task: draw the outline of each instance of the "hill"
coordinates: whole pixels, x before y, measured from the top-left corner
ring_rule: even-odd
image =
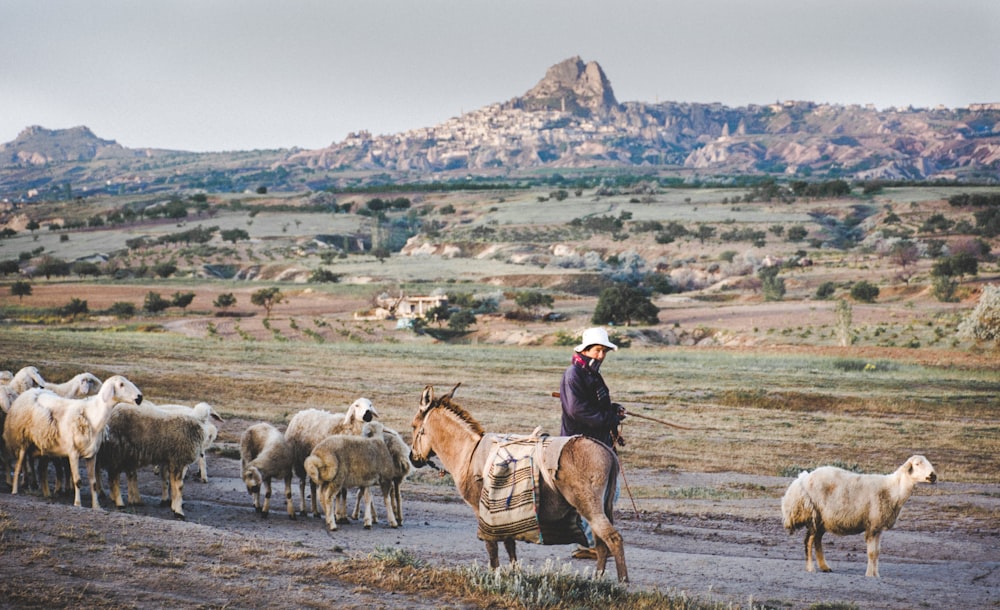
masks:
[[[996,183],[1000,177],[1000,106],[988,103],[960,109],[877,108],[790,101],[734,108],[714,103],[617,101],[610,80],[598,64],[572,57],[551,67],[538,83],[522,95],[465,113],[440,124],[385,136],[360,131],[325,148],[207,153],[125,148],[82,127],[54,131],[36,126],[25,129],[14,141],[0,145],[0,198],[10,201],[32,201],[107,193],[120,194],[176,191],[237,192],[265,189],[283,192],[334,189],[406,182],[530,179],[546,171],[568,176],[605,176],[612,172],[628,171],[677,181],[726,183],[761,176],[807,180],[840,178],[855,181],[887,180]]]

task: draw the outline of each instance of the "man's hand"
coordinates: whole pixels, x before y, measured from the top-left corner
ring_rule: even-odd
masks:
[[[615,408],[620,422],[625,419],[627,415],[625,407],[618,403],[612,403],[612,407]]]

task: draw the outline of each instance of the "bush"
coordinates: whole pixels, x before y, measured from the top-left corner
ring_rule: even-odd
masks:
[[[958,330],[959,336],[978,341],[991,341],[1000,348],[1000,285],[991,285],[984,286],[983,291],[975,308],[960,322]]]
[[[784,280],[783,278],[778,277],[779,267],[762,267],[758,273],[758,277],[761,281],[763,294],[766,301],[779,301],[783,299],[786,291]]]
[[[820,299],[827,299],[833,296],[836,290],[835,282],[827,281],[820,285],[817,289],[816,293],[816,297]]]
[[[162,278],[166,278],[176,272],[177,266],[171,262],[156,263],[152,268],[154,274]]]
[[[128,318],[134,316],[137,309],[134,303],[118,301],[112,304],[108,310],[108,313],[119,318]]]
[[[192,292],[180,293],[182,292],[175,292],[171,298],[171,306],[177,307],[184,309],[192,302],[196,295]]]
[[[879,288],[866,280],[863,280],[853,285],[850,292],[851,297],[855,300],[870,303],[875,302],[880,292]]]
[[[88,313],[89,309],[87,301],[76,298],[72,298],[70,302],[59,310],[62,315],[70,316],[75,318],[76,316]]]

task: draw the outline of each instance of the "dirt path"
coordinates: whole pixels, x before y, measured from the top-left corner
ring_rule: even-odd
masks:
[[[141,475],[141,489],[146,506],[122,512],[72,507],[65,497],[50,502],[34,494],[14,496],[5,488],[0,491],[0,598],[4,607],[59,607],[89,605],[99,607],[309,607],[422,608],[463,607],[453,601],[396,594],[378,588],[350,585],[322,575],[328,561],[385,547],[406,549],[429,563],[452,566],[485,564],[487,554],[476,537],[474,516],[449,483],[424,469],[404,485],[404,525],[393,531],[382,520],[370,532],[355,521],[330,534],[319,519],[309,517],[290,520],[284,512],[283,484],[277,482],[270,519],[256,516],[239,475],[238,460],[210,454],[208,485],[189,480],[185,486],[185,522],[171,518],[169,508],[159,506],[159,481],[148,471]],[[630,486],[665,491],[660,497],[636,499],[641,514],[636,514],[624,489],[616,520],[624,535],[632,587],[684,592],[691,596],[748,606],[751,601],[781,608],[804,608],[819,602],[851,602],[862,608],[1000,608],[1000,534],[993,519],[1000,507],[1000,487],[947,483],[919,487],[904,509],[895,529],[883,535],[880,579],[866,578],[863,536],[826,537],[827,556],[835,573],[806,574],[800,534],[789,537],[780,525],[780,497],[789,479],[733,474],[631,472]],[[570,559],[571,546],[518,545],[521,560],[538,568],[551,561],[582,571],[592,568],[593,562]],[[749,499],[668,499],[667,489],[756,489]]]

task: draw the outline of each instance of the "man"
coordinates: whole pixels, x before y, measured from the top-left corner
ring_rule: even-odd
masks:
[[[625,410],[621,405],[611,402],[609,389],[600,374],[599,370],[608,353],[618,349],[610,340],[607,331],[600,327],[585,329],[580,345],[575,347],[570,366],[564,371],[560,389],[562,408],[561,435],[566,436],[581,434],[603,443],[614,451],[620,422],[625,418]],[[588,523],[581,518],[583,529],[589,543],[589,548],[580,547],[572,554],[576,558],[596,558],[593,535]],[[616,487],[616,500],[620,491]]]

